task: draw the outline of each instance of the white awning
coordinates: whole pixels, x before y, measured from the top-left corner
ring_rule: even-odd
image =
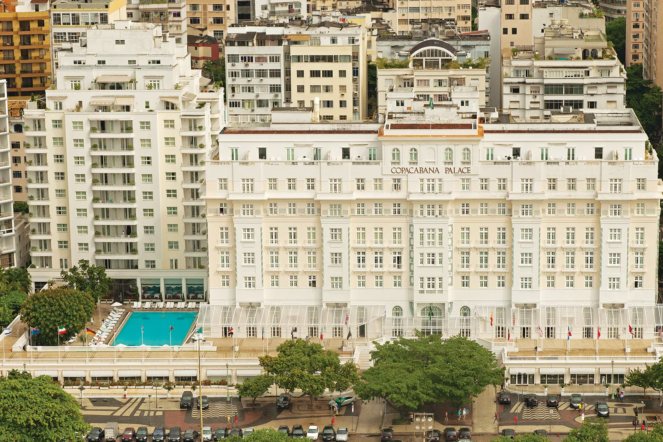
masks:
[[[197,370],[174,370],[174,376],[179,377],[192,377],[197,376]]]
[[[113,378],[114,374],[112,370],[91,370],[90,372],[90,376],[93,377],[108,377]]]
[[[626,368],[614,368],[614,371],[612,367],[601,367],[600,370],[600,374],[613,374],[611,373],[618,374],[625,374],[626,372]]]
[[[516,375],[520,373],[525,374],[534,374],[535,372],[535,368],[528,368],[516,367],[513,367],[509,368],[509,373],[512,375]]]
[[[79,378],[83,377],[84,378],[86,374],[85,371],[81,370],[63,370],[63,377],[74,377]]]
[[[179,105],[180,101],[179,102],[179,97],[161,97],[161,100],[177,105]]]
[[[206,373],[207,375],[207,377],[225,377],[228,375],[227,374],[226,370],[208,369]]]
[[[58,371],[56,370],[35,370],[35,372],[34,376],[36,377],[44,375],[46,376],[53,377],[58,377]]]
[[[133,106],[134,102],[134,97],[132,96],[126,96],[122,97],[117,97],[115,100],[114,104],[116,105],[120,105]]]
[[[118,370],[118,377],[141,377],[141,370]]]
[[[170,373],[169,370],[148,370],[150,369],[146,370],[146,376],[149,377],[169,377]]]
[[[595,368],[588,368],[584,367],[578,368],[572,368],[574,367],[570,368],[570,373],[573,374],[595,374],[596,372]]]
[[[200,86],[205,86],[211,83],[211,79],[205,77],[201,77],[199,82]]]
[[[191,101],[195,99],[196,97],[196,95],[192,93],[187,92],[183,94],[183,98],[186,100]]]
[[[263,371],[259,369],[255,370],[243,370],[239,369],[238,371],[237,369],[237,376],[250,377],[256,377],[261,375]]]
[[[98,77],[97,78],[97,83],[119,83],[130,82],[131,78],[127,75],[102,75]]]
[[[109,106],[113,105],[114,101],[114,99],[113,98],[101,97],[95,97],[97,98],[92,98],[90,101],[90,105],[95,106]]]
[[[564,368],[540,368],[540,374],[545,375],[561,375],[565,374],[566,369]]]

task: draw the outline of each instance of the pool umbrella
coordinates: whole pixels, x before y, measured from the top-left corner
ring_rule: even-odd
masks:
[[[111,304],[111,307],[118,307],[123,305],[122,303],[118,302],[113,302],[115,303]]]

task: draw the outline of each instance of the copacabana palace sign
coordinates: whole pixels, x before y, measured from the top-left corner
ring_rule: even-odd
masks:
[[[391,174],[441,174],[440,169],[437,167],[391,167]],[[444,174],[471,174],[471,167],[444,167]]]

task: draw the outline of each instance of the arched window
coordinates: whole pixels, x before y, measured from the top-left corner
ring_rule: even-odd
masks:
[[[402,317],[403,315],[403,311],[402,307],[398,306],[394,306],[392,310],[392,316],[395,317]]]
[[[426,335],[435,334],[442,335],[443,331],[442,329],[443,323],[443,312],[440,307],[432,305],[421,308],[422,326],[422,332]]]
[[[395,306],[392,310],[392,337],[398,337],[403,335],[403,318],[402,320],[403,313],[403,309],[399,306]]]
[[[453,150],[450,148],[446,148],[445,151],[445,162],[453,162]]]
[[[271,337],[282,337],[281,322],[281,316],[282,312],[281,307],[277,306],[273,306],[275,307],[271,307],[270,315],[270,319],[271,325],[270,323],[271,330],[270,328]]]
[[[416,148],[411,148],[409,152],[411,162],[417,162],[418,160],[418,152]]]
[[[399,162],[400,162],[400,149],[396,148],[395,148],[393,149],[392,150],[392,161]]]
[[[467,148],[463,148],[462,153],[462,161],[465,162],[470,162],[471,160],[471,153],[470,149],[466,147]]]
[[[469,307],[463,306],[460,310],[461,321],[460,322],[460,335],[463,337],[471,337],[471,317],[470,319],[471,312]]]

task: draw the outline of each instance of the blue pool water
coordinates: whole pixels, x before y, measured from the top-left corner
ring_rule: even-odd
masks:
[[[172,337],[172,345],[181,345],[190,329],[197,316],[196,312],[133,312],[118,334],[113,345],[123,344],[129,346],[139,346],[144,343],[145,345],[156,346],[169,345]],[[141,339],[141,327],[144,326],[142,340]],[[170,332],[171,325],[174,329]]]

